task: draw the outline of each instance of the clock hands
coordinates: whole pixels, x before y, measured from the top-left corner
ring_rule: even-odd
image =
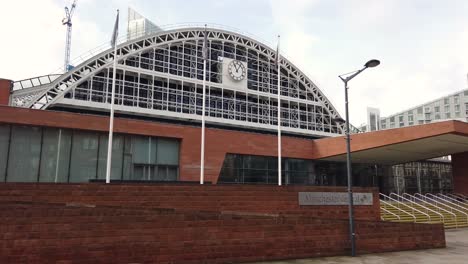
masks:
[[[238,70],[242,68],[242,65],[239,63],[234,63],[235,69],[236,69],[236,73],[238,73]]]
[[[246,68],[245,67],[242,63],[242,62],[235,60],[233,60],[229,65],[229,73],[234,80],[239,81],[243,79],[244,79],[245,75]]]

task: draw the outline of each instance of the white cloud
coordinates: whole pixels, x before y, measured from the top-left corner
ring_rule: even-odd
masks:
[[[8,5],[2,1],[0,9],[9,12],[2,12],[0,19],[0,35],[5,36],[0,43],[0,57],[3,61],[0,65],[0,70],[1,78],[6,78],[17,80],[48,74],[58,69],[63,66],[66,35],[66,26],[62,25],[61,21],[64,16],[64,6],[69,3],[59,3],[53,0],[32,1],[22,0],[8,1]],[[72,41],[72,47],[71,60],[80,54],[96,46],[103,41],[103,32],[101,32],[93,21],[86,21],[80,18],[79,12],[76,12],[73,18]],[[91,0],[86,0],[78,3],[82,5],[92,2]],[[79,11],[79,4],[76,10]]]
[[[395,1],[391,0],[374,1],[370,0],[348,1],[317,1],[271,1],[273,18],[276,26],[282,33],[282,40],[285,44],[283,49],[290,59],[316,83],[344,116],[344,87],[336,75],[359,69],[367,59],[376,58],[381,60],[382,64],[374,69],[369,69],[351,82],[349,91],[351,120],[356,126],[366,121],[366,106],[372,106],[380,108],[383,116],[395,113],[447,94],[466,88],[466,75],[468,69],[468,33],[464,27],[468,21],[463,14],[467,7],[463,2],[439,3]]]
[[[19,0],[17,1],[8,1],[8,7],[4,1],[0,7],[2,14],[0,17],[0,35],[3,36],[0,45],[0,57],[3,61],[0,64],[0,73],[2,78],[19,79],[45,74],[44,70],[59,66],[63,57],[63,47],[65,39],[65,33],[64,28],[61,24],[61,20],[63,15],[63,10],[51,0],[39,1],[31,1]]]
[[[468,68],[468,34],[466,30],[468,5],[465,1],[442,2],[438,1],[354,0],[345,1],[315,0],[266,0],[272,11],[249,8],[248,4],[231,6],[227,1],[190,4],[195,10],[187,11],[182,5],[183,1],[161,1],[113,0],[109,1],[79,0],[73,22],[72,45],[72,59],[85,52],[109,41],[116,8],[121,10],[121,35],[125,27],[126,9],[129,4],[159,24],[180,23],[190,20],[205,21],[215,21],[220,24],[227,24],[277,42],[271,35],[281,34],[281,51],[294,64],[315,82],[340,112],[344,115],[344,96],[343,85],[337,75],[357,69],[368,59],[374,58],[381,59],[382,63],[378,68],[368,70],[350,83],[351,121],[357,125],[366,120],[366,106],[379,107],[383,116],[394,113],[435,98],[466,88],[466,75]],[[71,0],[30,0],[0,1],[0,10],[7,10],[0,17],[0,33],[3,37],[0,43],[0,77],[17,80],[49,73],[63,65],[66,27],[60,24],[64,14],[63,7],[70,4]],[[205,11],[206,6],[211,6],[216,12]],[[224,5],[237,10],[221,10]],[[250,4],[261,7],[260,1]],[[200,10],[204,17],[196,17]]]

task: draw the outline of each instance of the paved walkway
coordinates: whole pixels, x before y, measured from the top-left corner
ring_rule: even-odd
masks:
[[[286,261],[268,262],[270,264],[440,264],[468,264],[468,228],[464,228],[456,230],[454,229],[446,231],[446,239],[447,247],[442,249],[419,250],[413,251],[408,251],[374,254],[360,255],[356,257],[334,257],[318,258]]]

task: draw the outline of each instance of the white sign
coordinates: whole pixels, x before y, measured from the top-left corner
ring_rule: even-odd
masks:
[[[349,205],[349,197],[348,193],[344,192],[299,192],[299,205]],[[373,193],[353,193],[353,205],[373,205]]]

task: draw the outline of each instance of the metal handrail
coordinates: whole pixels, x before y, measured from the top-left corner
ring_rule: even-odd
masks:
[[[439,210],[439,214],[441,210],[453,216],[455,221],[456,227],[458,227],[458,218],[456,214],[445,209],[437,205],[438,204],[437,203],[441,203],[433,199],[422,195],[418,193],[413,194],[415,195],[410,195],[406,193],[402,194],[405,195],[407,195],[411,197],[414,197],[415,200],[418,200],[425,203],[435,207]],[[435,202],[436,204],[431,204],[431,203],[424,200],[425,199],[427,199],[432,201]],[[416,195],[418,195],[423,198],[423,199],[416,197]],[[451,209],[454,209],[450,207],[448,207]],[[444,215],[444,219],[445,221],[445,217]]]
[[[454,197],[454,200],[456,197],[457,201],[464,203],[468,203],[468,200],[464,195],[460,194],[447,194],[450,196]],[[462,199],[460,200],[457,199]]]
[[[430,198],[427,196],[434,196],[432,197],[438,198],[444,200],[444,202],[460,207],[460,206],[455,204],[451,202],[434,195],[429,193],[422,197],[426,197],[428,199],[432,200],[437,203],[441,203],[436,200],[437,199]],[[452,210],[454,210],[465,215],[466,217],[466,221],[468,225],[468,213],[464,211],[454,208],[443,203],[442,204],[447,207],[448,207]]]
[[[421,207],[425,209],[427,213],[430,211],[438,215],[441,219],[444,224],[445,222],[445,217],[440,213],[425,206],[417,203],[416,202],[409,199],[403,196],[405,195],[405,194],[411,197],[412,196],[406,193],[401,194],[403,195],[399,195],[395,193],[391,193],[390,195],[394,194],[395,195],[403,200],[407,201]]]
[[[397,217],[399,221],[400,220],[401,220],[400,216],[386,209],[381,207],[380,209],[386,212],[387,213]],[[382,218],[380,219],[385,220],[383,216],[380,217]]]
[[[411,214],[408,212],[393,205],[383,200],[380,200],[380,202],[386,205],[394,208],[410,216],[414,219],[414,222],[416,222],[416,218],[415,215]],[[380,208],[385,210],[387,211],[389,211],[384,208]],[[398,215],[398,217],[400,221],[400,217]]]
[[[54,80],[58,78],[61,74],[51,74],[47,75],[43,75],[25,79],[13,82],[13,86],[12,90],[18,90],[25,89],[52,83]]]
[[[468,201],[468,196],[467,196],[463,194],[458,193],[454,193],[454,195],[456,195],[462,198],[466,201]]]
[[[463,202],[449,196],[439,193],[436,197],[445,201],[450,202],[455,205],[464,210],[468,210],[468,204],[465,202]]]
[[[423,215],[427,216],[428,220],[427,224],[428,223],[432,220],[431,219],[430,215],[421,211],[420,210],[410,206],[395,199],[382,193],[380,193],[380,197],[381,196],[385,198],[386,198],[395,202],[397,202],[398,205],[400,205],[400,204],[408,208],[413,211],[413,215],[414,215],[414,211],[416,211]],[[415,217],[415,221],[416,223],[416,219]]]
[[[429,211],[434,212],[434,213],[439,215],[442,221],[443,222],[444,222],[444,218],[443,215],[426,207],[422,205],[420,205],[402,196],[395,193],[390,193],[390,198],[393,195],[397,197],[397,198],[401,198],[401,199],[413,204],[417,205],[425,209],[426,209],[426,215],[428,215],[430,219],[431,220],[432,220],[428,212]]]

